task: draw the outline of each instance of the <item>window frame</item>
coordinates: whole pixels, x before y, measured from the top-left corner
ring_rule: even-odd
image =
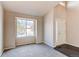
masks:
[[[16,21],[15,20],[15,25],[16,29],[15,27],[16,31],[15,29],[16,38],[24,38],[31,37],[35,37],[36,35],[36,27],[37,23],[36,19],[31,18],[19,17],[15,17]],[[31,19],[34,23],[33,27],[34,26],[33,32],[34,30],[34,35],[32,36],[27,36],[27,32],[26,31],[26,36],[24,37],[17,37],[17,18],[24,18],[22,19],[26,18],[24,19],[29,20],[31,21]]]

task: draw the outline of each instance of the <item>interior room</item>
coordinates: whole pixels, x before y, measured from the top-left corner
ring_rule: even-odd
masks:
[[[3,57],[79,57],[79,26],[78,27],[79,23],[79,1],[0,1],[0,56]]]

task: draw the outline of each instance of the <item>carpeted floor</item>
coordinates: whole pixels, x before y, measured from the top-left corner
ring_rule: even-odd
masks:
[[[51,47],[48,46],[44,44],[29,44],[31,45],[26,45],[17,47],[13,49],[6,51],[3,53],[2,57],[67,57],[67,56],[55,50]]]

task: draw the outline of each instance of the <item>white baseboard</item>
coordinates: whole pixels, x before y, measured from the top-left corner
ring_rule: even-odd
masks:
[[[6,50],[11,49],[16,47],[9,47],[11,48],[7,47],[9,48],[4,48],[4,50]]]
[[[66,43],[68,44],[79,48],[79,45],[77,45],[70,43]]]
[[[41,43],[43,43],[43,41],[39,41],[41,42],[36,42],[36,44]]]
[[[45,42],[44,43],[49,46],[54,48],[54,46],[49,44]]]

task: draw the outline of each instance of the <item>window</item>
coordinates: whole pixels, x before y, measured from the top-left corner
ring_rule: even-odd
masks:
[[[17,37],[25,37],[34,36],[34,20],[32,19],[24,18],[16,17],[17,21]]]

